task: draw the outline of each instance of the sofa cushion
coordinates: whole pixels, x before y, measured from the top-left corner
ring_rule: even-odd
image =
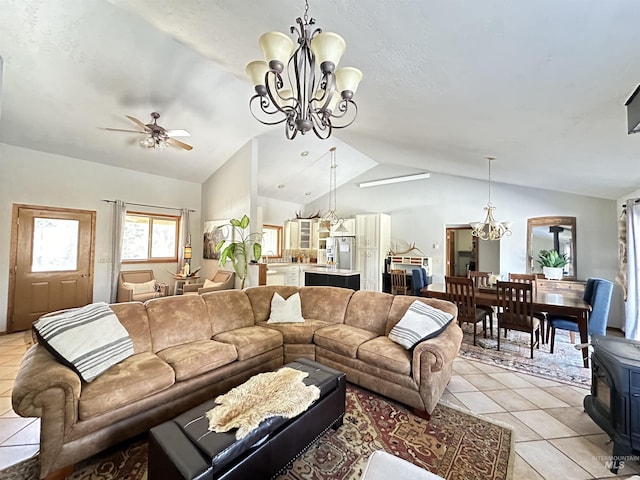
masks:
[[[331,323],[319,320],[310,319],[306,319],[304,323],[276,323],[276,324],[264,322],[263,321],[257,325],[274,329],[282,333],[284,344],[312,344],[314,333],[320,328],[331,325]]]
[[[223,285],[224,282],[215,282],[211,280],[205,278],[202,288],[207,288],[216,287],[222,285]]]
[[[379,336],[360,345],[357,354],[357,358],[370,365],[401,374],[406,375],[411,375],[411,363],[412,357],[411,353],[400,345],[392,341],[387,336]]]
[[[236,346],[239,362],[254,357],[260,354],[276,348],[282,347],[283,343],[282,334],[275,330],[258,326],[251,326],[220,333],[214,336],[214,340],[234,345]]]
[[[389,313],[394,297],[393,295],[379,292],[365,291],[355,291],[352,296],[345,315],[344,324],[356,327],[376,333],[378,335],[384,335],[387,321]]]
[[[390,330],[388,337],[392,340],[407,349],[411,349],[419,342],[439,335],[449,324],[453,320],[453,315],[447,312],[438,309],[419,301],[414,301],[400,321]]]
[[[334,324],[318,329],[314,335],[314,343],[319,346],[351,358],[356,358],[358,349],[360,345],[378,336],[376,333],[353,326],[340,324]]]
[[[272,285],[273,286],[266,286],[250,287],[245,290],[246,295],[250,302],[255,324],[268,320],[270,316],[271,304],[274,293],[278,293],[282,298],[287,299],[301,289],[295,286]],[[318,318],[311,316],[304,316],[304,309],[303,312],[303,317],[308,318]]]
[[[314,319],[334,323],[343,323],[348,306],[354,291],[346,288],[326,286],[318,287],[311,287],[305,287],[300,289],[300,294],[302,309],[302,314],[305,319]]]
[[[302,317],[300,299],[299,293],[295,293],[285,300],[285,299],[276,292],[274,292],[271,304],[271,309],[269,319],[267,323],[271,324],[276,323],[300,323],[306,320]]]
[[[78,406],[80,419],[86,419],[113,410],[154,394],[170,387],[176,381],[173,369],[156,355],[150,352],[145,352],[132,356],[112,367],[99,377],[89,384],[83,384]]]
[[[157,352],[173,346],[211,338],[212,331],[207,309],[203,299],[199,296],[184,296],[180,295],[154,299],[146,303],[153,347],[153,351]]]
[[[209,319],[211,323],[212,333],[213,336],[223,332],[245,327],[254,326],[254,318],[253,313],[249,299],[243,290],[223,290],[206,293],[201,296],[207,307]]]
[[[399,295],[395,295],[393,301],[385,330],[385,335],[388,335],[391,330],[400,320],[405,314],[413,302],[418,301],[454,315],[454,319],[457,314],[457,309],[456,305],[448,301],[433,298],[423,297],[418,297]]]
[[[182,381],[231,363],[237,359],[238,355],[235,346],[211,340],[201,340],[167,348],[161,351],[157,352],[157,355],[172,367],[175,372],[176,381]]]
[[[152,345],[148,318],[146,309],[144,304],[137,302],[126,302],[122,303],[111,304],[110,307],[117,316],[122,325],[124,326],[132,340],[135,353],[152,352]]]
[[[40,343],[51,353],[62,362],[74,370],[86,382],[92,381],[112,366],[134,354],[133,343],[128,333],[111,308],[105,303],[94,303],[85,306],[42,317],[33,324],[33,328]]]

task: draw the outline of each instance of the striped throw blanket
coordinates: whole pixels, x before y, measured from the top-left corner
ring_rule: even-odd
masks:
[[[33,325],[39,342],[61,361],[76,371],[84,381],[90,382],[109,368],[114,365],[134,354],[133,343],[128,333],[115,314],[106,303],[94,303],[83,307],[41,317]]]

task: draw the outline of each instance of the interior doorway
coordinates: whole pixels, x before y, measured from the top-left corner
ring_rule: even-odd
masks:
[[[7,333],[30,329],[33,322],[42,315],[52,311],[83,306],[93,301],[93,270],[95,250],[95,211],[81,210],[14,204],[12,214]]]
[[[469,227],[446,227],[446,240],[447,244],[446,249],[446,276],[466,276],[468,271],[477,271],[479,263],[478,238],[471,235],[472,229]]]

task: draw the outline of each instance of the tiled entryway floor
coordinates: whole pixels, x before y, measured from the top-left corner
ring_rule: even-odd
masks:
[[[583,412],[582,401],[588,390],[571,386],[475,361],[458,358],[454,364],[454,374],[443,397],[445,401],[511,426],[515,428],[516,449],[513,480],[544,479],[577,479],[610,478],[623,479],[640,472],[640,464],[636,462],[626,464],[616,477],[604,466],[612,447],[606,434]],[[37,454],[39,438],[39,420],[18,417],[11,408],[11,389],[22,357],[29,345],[30,336],[27,332],[0,336],[0,470]]]

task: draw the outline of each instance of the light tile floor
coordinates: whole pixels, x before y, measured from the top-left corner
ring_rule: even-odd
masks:
[[[604,466],[612,447],[606,434],[583,412],[582,401],[588,390],[470,360],[459,358],[454,361],[454,374],[443,397],[445,401],[511,426],[515,429],[516,450],[513,480],[564,479],[626,479],[640,471],[640,463],[627,463],[616,477]],[[11,408],[11,391],[21,359],[28,346],[30,333],[18,333],[0,336],[0,470],[37,454],[39,439],[39,420],[31,418],[20,418]]]

